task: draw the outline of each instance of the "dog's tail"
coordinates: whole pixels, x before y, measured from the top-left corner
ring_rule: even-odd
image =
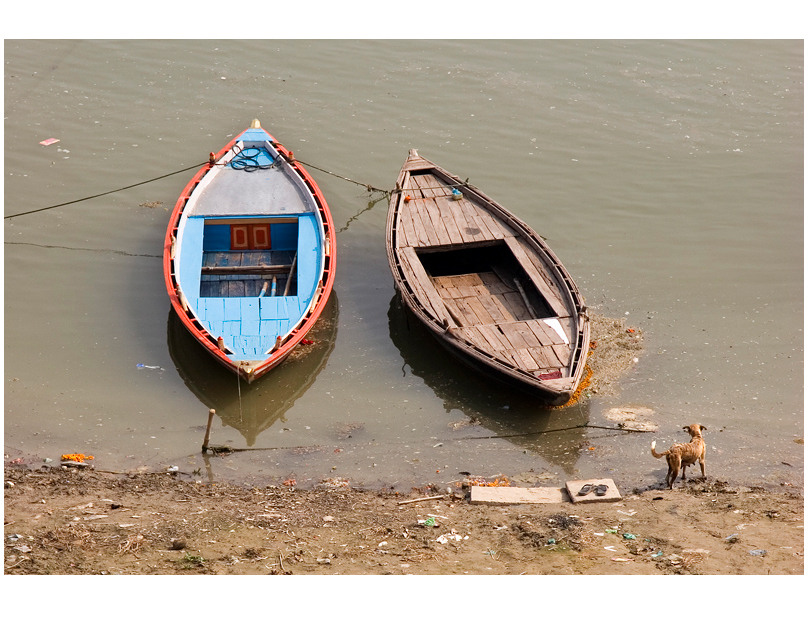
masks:
[[[654,440],[651,445],[651,451],[652,455],[656,458],[660,458],[664,457],[668,455],[668,452],[666,451],[662,453],[658,453],[656,450],[656,441]]]

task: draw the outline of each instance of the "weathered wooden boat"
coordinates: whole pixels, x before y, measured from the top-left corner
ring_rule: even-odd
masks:
[[[286,359],[318,319],[332,291],[336,265],[336,253],[333,222],[326,201],[313,179],[292,154],[254,121],[249,128],[237,136],[198,171],[180,195],[169,222],[164,245],[164,274],[169,298],[183,325],[216,360],[249,382],[265,374]]]
[[[561,405],[569,401],[584,375],[589,342],[589,322],[582,296],[565,267],[536,232],[481,191],[411,150],[398,178],[396,188],[391,197],[386,228],[387,253],[394,281],[405,305],[453,355],[481,373],[534,394],[550,405]]]

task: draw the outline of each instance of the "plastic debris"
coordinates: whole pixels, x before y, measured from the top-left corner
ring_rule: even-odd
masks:
[[[651,555],[652,558],[657,558],[662,556],[664,551],[660,550],[656,553]]]
[[[632,540],[636,539],[636,536],[630,533],[623,533],[623,538],[628,540]]]
[[[617,530],[613,529],[605,529],[606,533],[616,534],[617,532]]]
[[[38,142],[42,145],[47,146],[51,145],[60,141],[59,139],[53,138],[48,138],[48,139]]]
[[[556,544],[556,540],[553,538],[549,538],[547,542],[548,545],[552,545]]]
[[[159,366],[153,366],[142,364],[136,364],[137,368],[141,368],[159,370],[166,370]]]
[[[767,552],[766,550],[762,549],[758,550],[753,550],[749,551],[749,554],[753,556],[765,556]]]
[[[738,542],[739,538],[738,534],[732,534],[724,539],[725,542],[729,543],[733,543]]]

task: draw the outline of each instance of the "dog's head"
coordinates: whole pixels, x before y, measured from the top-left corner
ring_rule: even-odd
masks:
[[[692,438],[702,437],[701,432],[702,430],[706,430],[706,426],[698,424],[692,424],[683,427],[683,430],[689,433]]]

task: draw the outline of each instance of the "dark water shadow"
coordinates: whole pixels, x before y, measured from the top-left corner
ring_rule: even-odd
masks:
[[[446,351],[412,313],[405,309],[397,293],[390,302],[388,317],[390,337],[403,357],[402,376],[413,375],[421,379],[440,398],[447,413],[457,410],[466,415],[472,423],[489,430],[490,436],[509,440],[520,451],[527,450],[568,471],[573,468],[581,454],[589,417],[589,405],[586,401],[564,409],[550,409],[533,396],[491,380],[463,364]],[[480,430],[465,429],[469,437],[487,437]]]
[[[189,333],[172,308],[169,314],[167,336],[169,352],[178,372],[186,385],[208,409],[214,409],[222,424],[239,430],[249,448],[254,446],[258,435],[278,421],[286,422],[285,414],[308,389],[325,366],[335,346],[339,307],[336,292],[332,291],[330,298],[317,322],[306,336],[315,344],[298,346],[285,362],[251,384],[245,382],[219,365]]]

